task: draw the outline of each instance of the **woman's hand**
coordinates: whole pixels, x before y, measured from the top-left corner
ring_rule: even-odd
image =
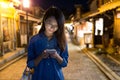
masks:
[[[58,62],[60,65],[63,61],[63,59],[57,52],[57,51],[54,53],[50,54],[50,57],[55,58]]]
[[[45,52],[47,51],[45,49],[44,51],[41,55],[42,58],[48,58],[49,57],[49,53]]]
[[[49,57],[49,54],[45,52],[47,51],[45,50],[41,53],[42,54],[38,56],[34,61],[35,62],[35,66],[37,66],[41,60]]]
[[[49,57],[56,58],[59,56],[57,52],[57,51],[54,53],[50,53],[49,55],[51,56]]]

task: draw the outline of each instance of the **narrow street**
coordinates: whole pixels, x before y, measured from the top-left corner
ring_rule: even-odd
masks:
[[[13,64],[12,64],[6,68],[4,70],[0,71],[0,80],[21,80],[18,78],[20,78],[25,67],[26,63],[26,57],[23,57],[23,58]]]
[[[108,80],[107,78],[98,68],[83,52],[81,52],[79,47],[74,45],[71,43],[68,44],[69,48],[69,63],[67,67],[63,69],[64,74],[65,78],[65,80]],[[0,80],[19,80],[25,67],[26,63],[26,57],[25,57],[20,60],[11,65],[0,72]]]
[[[67,67],[64,69],[63,69],[65,77],[65,80],[109,80],[98,68],[87,56],[88,55],[86,55],[82,52],[81,52],[79,47],[74,45],[70,43],[69,44],[69,62],[68,67]]]

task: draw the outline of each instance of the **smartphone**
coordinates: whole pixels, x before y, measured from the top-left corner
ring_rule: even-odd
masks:
[[[47,53],[51,54],[56,52],[56,50],[54,49],[46,49],[46,53]]]

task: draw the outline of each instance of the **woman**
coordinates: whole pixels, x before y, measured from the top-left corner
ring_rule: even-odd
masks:
[[[64,77],[62,72],[62,68],[67,66],[68,62],[68,49],[66,40],[65,36],[64,27],[64,23],[65,21],[64,16],[60,9],[59,9],[55,7],[50,7],[46,12],[43,18],[43,20],[41,28],[38,34],[32,37],[29,43],[28,49],[28,53],[27,66],[30,68],[34,68],[34,72],[32,76],[32,80],[64,80]]]

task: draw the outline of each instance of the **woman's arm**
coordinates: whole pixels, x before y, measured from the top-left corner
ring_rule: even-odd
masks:
[[[42,55],[40,55],[34,60],[35,66],[37,66],[42,59]]]
[[[36,67],[42,59],[50,57],[49,56],[49,54],[45,52],[47,51],[45,50],[41,53],[43,54],[40,54],[34,61]]]
[[[63,58],[59,55],[56,53],[58,55],[55,57],[59,64],[61,64],[63,62]]]
[[[56,59],[60,65],[62,67],[63,67],[67,66],[68,60],[68,56],[69,58],[68,53],[68,49],[67,44],[65,50],[59,55],[56,51],[55,54],[50,54],[51,57]]]
[[[34,39],[34,37],[32,38],[31,39],[29,43],[28,50],[28,56],[27,63],[28,67],[32,68],[38,65],[43,58],[47,58],[49,56],[48,52],[47,54],[45,50],[41,53],[39,53],[41,54],[37,56],[36,54],[35,56],[35,52],[38,52],[36,50],[38,49],[35,49],[39,46],[35,46],[35,43],[38,43],[36,41],[38,40]]]
[[[62,67],[66,67],[68,63],[68,56],[69,58],[68,49],[68,45],[66,45],[65,49],[61,54],[60,56],[63,60],[61,64],[59,65]]]

